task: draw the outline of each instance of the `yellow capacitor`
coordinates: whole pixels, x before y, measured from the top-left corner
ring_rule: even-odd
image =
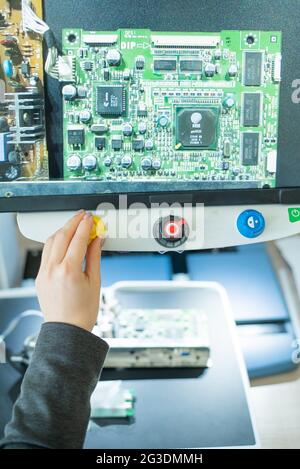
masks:
[[[103,221],[99,216],[93,215],[93,221],[94,221],[90,236],[90,241],[94,240],[97,236],[98,237],[102,238],[105,234],[107,230],[107,229]]]

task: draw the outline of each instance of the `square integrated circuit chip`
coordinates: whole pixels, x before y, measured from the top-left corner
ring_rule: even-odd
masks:
[[[199,107],[193,108],[181,108],[177,109],[176,126],[176,149],[203,148],[215,148],[217,141],[217,132],[219,116],[219,109],[215,107],[207,107],[203,108]]]
[[[96,106],[97,113],[101,115],[106,115],[121,116],[125,111],[125,88],[121,85],[113,85],[109,86],[103,85],[98,85],[96,93],[97,93]]]

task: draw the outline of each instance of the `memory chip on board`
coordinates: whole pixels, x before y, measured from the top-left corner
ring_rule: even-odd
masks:
[[[180,71],[187,72],[197,72],[202,70],[202,61],[200,60],[191,59],[187,59],[185,60],[180,60]]]
[[[176,64],[177,64],[176,60],[172,59],[158,59],[154,60],[154,70],[157,71],[172,71],[176,70]]]
[[[249,127],[256,127],[260,125],[261,119],[261,93],[243,93],[242,108],[242,125]]]
[[[262,82],[262,53],[257,51],[248,51],[244,53],[244,57],[243,82],[245,86],[260,86]]]
[[[243,166],[254,166],[258,164],[259,153],[260,147],[260,132],[242,132],[241,135],[241,142],[242,162]]]

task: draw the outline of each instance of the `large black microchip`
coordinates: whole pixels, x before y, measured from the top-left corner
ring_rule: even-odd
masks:
[[[245,86],[260,86],[262,81],[262,53],[257,51],[247,51],[244,55],[243,82]]]
[[[260,125],[261,117],[261,93],[243,93],[243,106],[242,121],[242,125],[249,127],[256,127]]]
[[[258,164],[258,161],[260,149],[260,132],[243,132],[241,135],[242,162],[243,166],[254,166]]]
[[[179,109],[177,113],[176,132],[176,149],[195,148],[215,148],[217,141],[217,129],[218,125],[219,109],[214,107],[208,108],[194,107],[196,108],[185,108]]]
[[[108,86],[102,85],[97,87],[97,92],[96,109],[98,114],[112,116],[118,116],[122,115],[125,111],[125,88],[121,85],[114,85]]]

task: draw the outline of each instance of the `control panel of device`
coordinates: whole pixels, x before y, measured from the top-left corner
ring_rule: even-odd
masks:
[[[189,207],[184,209],[180,208],[141,209],[138,214],[129,210],[118,210],[98,211],[92,212],[102,217],[107,229],[107,238],[103,249],[111,251],[176,251],[205,249],[239,245],[257,242],[262,242],[289,236],[300,232],[300,203],[299,206],[272,205],[210,207]],[[72,216],[74,212],[45,212],[41,213],[18,213],[18,221],[21,232],[28,238],[43,242],[66,222]]]

